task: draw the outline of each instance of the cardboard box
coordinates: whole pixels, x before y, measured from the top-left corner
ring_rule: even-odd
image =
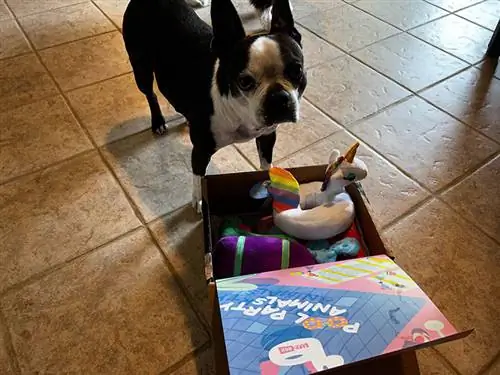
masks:
[[[202,183],[205,252],[210,254],[218,238],[219,217],[233,215],[254,214],[262,211],[262,201],[257,201],[249,197],[249,190],[257,183],[268,179],[268,173],[264,171],[206,176]],[[362,374],[366,373],[381,374],[399,374],[410,375],[419,374],[419,371],[414,348],[408,348],[393,354],[383,355],[322,372],[330,374]],[[361,196],[355,187],[349,186],[348,191],[355,205],[356,218],[363,233],[364,240],[370,255],[387,255],[391,258],[380,237],[367,208]],[[226,349],[216,286],[212,279],[208,283],[210,302],[212,309],[212,327],[215,346],[215,357],[217,375],[224,375],[229,374],[228,359]],[[322,180],[326,165],[289,169],[299,183],[304,183]],[[428,346],[462,338],[470,334],[473,330],[469,330],[432,342]],[[206,270],[210,279],[210,266]],[[271,206],[267,208],[271,215]]]

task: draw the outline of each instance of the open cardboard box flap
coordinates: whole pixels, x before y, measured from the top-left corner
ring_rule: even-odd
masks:
[[[219,216],[249,214],[262,212],[262,201],[256,201],[249,196],[250,189],[257,183],[268,179],[268,173],[264,171],[239,173],[207,176],[202,180],[204,236],[206,254],[211,252],[218,236],[217,224],[214,219]],[[418,374],[419,372],[414,350],[434,345],[463,338],[469,335],[474,330],[467,330],[413,347],[402,349],[395,352],[380,355],[361,361],[348,364],[335,369],[323,371],[320,373],[351,374],[373,373],[400,374]],[[363,233],[364,240],[370,255],[387,255],[391,258],[380,237],[367,208],[358,190],[352,185],[347,189],[355,205],[357,221]],[[212,326],[215,345],[215,359],[218,375],[229,374],[228,359],[226,350],[217,290],[214,281],[210,281],[209,286],[210,305],[213,309],[212,314]],[[288,169],[300,184],[304,183],[322,180],[327,165],[295,168]]]

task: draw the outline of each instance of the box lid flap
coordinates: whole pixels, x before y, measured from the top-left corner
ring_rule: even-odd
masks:
[[[471,331],[459,332],[453,326],[412,279],[386,255],[371,257],[238,277],[216,281],[220,312],[229,367],[231,374],[279,374],[281,369],[291,367],[300,367],[310,373],[314,373],[395,353],[433,345],[467,336]]]

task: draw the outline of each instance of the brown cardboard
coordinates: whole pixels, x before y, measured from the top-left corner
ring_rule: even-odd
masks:
[[[204,234],[205,249],[206,253],[210,253],[213,245],[217,238],[217,224],[214,220],[216,216],[249,214],[262,212],[262,201],[256,201],[249,196],[250,189],[257,183],[268,179],[268,173],[264,171],[205,176],[202,182]],[[350,375],[370,373],[376,374],[416,375],[420,374],[414,348],[410,348],[396,354],[384,355],[357,363],[344,366],[338,369],[328,370],[321,373],[330,374]],[[361,195],[354,186],[349,186],[347,190],[355,204],[356,216],[370,255],[387,255],[393,258],[386,249],[382,241]],[[229,374],[228,365],[215,283],[211,281],[208,286],[210,303],[212,310],[212,327],[215,346],[215,354],[216,370],[218,375],[224,375]],[[327,165],[293,168],[289,169],[299,183],[304,183],[322,180]],[[429,346],[462,338],[467,336],[474,330],[469,330],[431,343]],[[272,207],[269,205],[269,215]]]

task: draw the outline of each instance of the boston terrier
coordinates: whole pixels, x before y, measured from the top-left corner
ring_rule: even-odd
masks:
[[[247,36],[237,12],[230,0],[212,0],[211,7],[212,28],[202,20],[185,0],[131,0],[125,12],[123,24],[123,36],[138,88],[146,97],[151,111],[152,131],[160,136],[167,132],[166,124],[153,89],[153,78],[157,81],[159,90],[176,110],[185,117],[189,125],[190,138],[193,146],[191,160],[193,176],[193,206],[199,211],[201,207],[201,177],[205,175],[211,157],[219,149],[236,142],[245,142],[255,138],[260,158],[261,169],[268,169],[272,162],[272,155],[278,124],[299,121],[300,99],[306,86],[300,33],[296,29],[288,0],[273,0],[271,26],[269,32]]]

